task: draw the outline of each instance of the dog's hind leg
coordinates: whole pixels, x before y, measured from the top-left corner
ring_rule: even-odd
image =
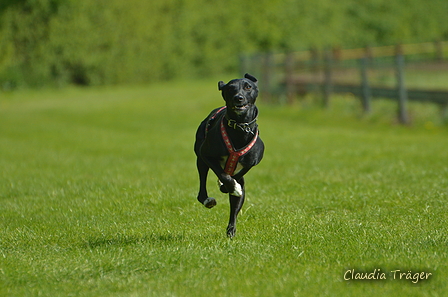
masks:
[[[242,176],[238,181],[242,188],[242,194],[240,197],[232,195],[232,194],[229,195],[230,207],[230,214],[229,223],[227,227],[227,236],[232,239],[235,235],[236,231],[236,225],[237,217],[243,205],[245,198],[245,192],[244,179]]]
[[[214,207],[216,205],[216,201],[213,197],[208,197],[207,188],[206,190],[207,177],[209,169],[208,165],[199,157],[197,159],[197,167],[199,175],[200,183],[200,187],[198,195],[197,200],[205,206],[205,207],[210,208]]]

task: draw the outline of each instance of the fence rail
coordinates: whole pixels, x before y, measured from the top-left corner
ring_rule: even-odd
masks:
[[[419,89],[414,88],[408,89],[405,84],[405,59],[411,61],[407,64],[424,61],[432,65],[441,67],[448,72],[448,41],[437,41],[424,43],[350,49],[333,48],[322,51],[314,50],[274,54],[260,54],[241,57],[241,66],[243,72],[251,72],[259,76],[263,84],[262,97],[266,100],[271,100],[278,95],[282,95],[290,100],[298,94],[302,94],[310,92],[321,92],[324,106],[329,106],[332,93],[352,93],[361,99],[364,112],[368,113],[371,109],[371,98],[384,98],[396,100],[399,108],[398,116],[401,123],[408,123],[407,101],[431,102],[440,106],[444,117],[448,117],[448,80],[445,86],[446,90]],[[370,70],[374,68],[389,67],[395,72],[395,87],[371,85],[369,74]],[[342,73],[348,74],[351,70],[352,77],[344,82]],[[385,62],[377,62],[381,60],[389,59]],[[352,78],[354,73],[357,78]]]

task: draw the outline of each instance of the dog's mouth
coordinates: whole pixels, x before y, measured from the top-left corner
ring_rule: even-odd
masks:
[[[246,110],[249,106],[249,104],[243,104],[239,105],[234,105],[232,108],[233,110],[240,111]]]

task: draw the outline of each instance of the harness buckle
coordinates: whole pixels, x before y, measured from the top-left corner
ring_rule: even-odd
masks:
[[[254,133],[250,127],[251,126],[247,125],[244,130],[247,134],[248,133],[254,134]]]

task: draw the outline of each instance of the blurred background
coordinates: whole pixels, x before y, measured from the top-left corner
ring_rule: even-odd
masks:
[[[105,85],[154,82],[182,78],[200,78],[226,74],[237,74],[241,69],[239,56],[263,52],[283,52],[329,48],[354,48],[448,40],[448,0],[368,0],[364,1],[348,0],[256,0],[239,1],[183,0],[95,0],[0,0],[0,88],[6,90],[27,87],[79,85]]]

